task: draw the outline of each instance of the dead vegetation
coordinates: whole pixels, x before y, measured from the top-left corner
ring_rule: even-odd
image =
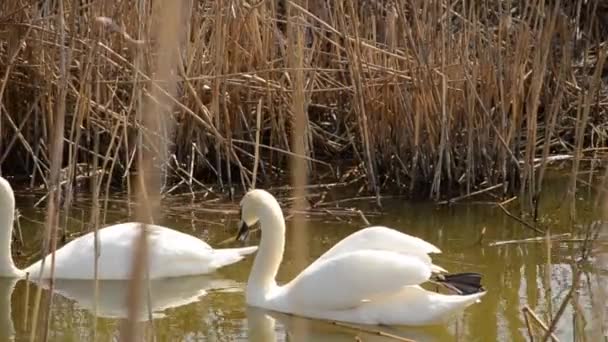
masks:
[[[61,124],[58,104],[66,93],[62,175],[67,182],[95,175],[100,194],[116,188],[132,192],[138,146],[156,154],[163,192],[194,188],[233,194],[257,183],[258,187],[289,182],[290,157],[305,159],[312,182],[343,182],[355,179],[368,193],[399,192],[436,199],[472,193],[500,184],[492,192],[518,194],[527,208],[534,208],[540,199],[545,167],[551,156],[568,155],[572,160],[572,187],[576,186],[577,172],[581,165],[596,170],[606,150],[606,89],[603,79],[606,48],[602,44],[606,7],[598,1],[418,1],[308,1],[308,8],[291,1],[183,1],[185,35],[178,38],[178,67],[168,80],[154,73],[154,61],[171,51],[161,51],[151,31],[160,24],[151,14],[158,2],[135,1],[95,2],[64,0],[62,12],[54,1],[23,2],[10,0],[0,3],[0,132],[0,163],[5,174],[22,175],[33,184],[51,185],[51,133]],[[143,125],[142,101],[152,101],[171,110],[165,124],[152,130]],[[286,24],[290,23],[302,30],[301,58],[295,61],[291,55],[298,47]],[[297,120],[303,120],[302,150],[295,147],[291,132]],[[175,94],[163,90],[172,79],[178,83]],[[154,139],[161,139],[167,151],[157,151]],[[64,86],[61,69],[64,59],[67,76]],[[303,106],[305,117],[301,119],[294,111]]]
[[[599,171],[606,151],[608,94],[605,83],[607,5],[595,0],[559,1],[490,0],[481,2],[448,0],[308,1],[183,1],[180,7],[157,1],[3,1],[0,5],[0,160],[1,171],[48,190],[46,233],[42,254],[53,256],[59,235],[60,207],[67,219],[73,193],[86,180],[95,207],[89,223],[96,230],[100,224],[99,212],[106,212],[110,192],[121,188],[134,196],[143,231],[135,249],[130,293],[142,292],[146,282],[146,224],[153,222],[161,196],[181,190],[185,193],[230,194],[253,187],[279,186],[292,197],[283,200],[301,231],[310,209],[367,222],[363,212],[337,208],[351,198],[325,200],[325,189],[356,184],[380,203],[380,192],[394,192],[437,199],[444,197],[451,203],[481,194],[510,195],[501,208],[517,196],[536,221],[547,164],[554,161],[571,160],[570,207],[574,219],[577,185],[583,181],[579,169],[585,168],[588,183]],[[53,297],[43,302],[38,289],[30,338],[46,340]],[[120,330],[123,340],[136,340],[145,330],[134,322],[139,297],[131,295],[129,316]],[[297,235],[294,251],[299,263],[306,259],[304,236]],[[544,341],[550,338],[562,312],[544,329]],[[102,209],[98,197],[105,195]],[[606,173],[599,192],[604,191]]]

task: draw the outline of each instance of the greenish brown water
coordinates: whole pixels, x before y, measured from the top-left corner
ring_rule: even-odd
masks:
[[[482,272],[488,292],[480,304],[474,305],[444,326],[418,328],[396,327],[376,327],[372,328],[419,341],[528,341],[522,308],[527,305],[544,321],[550,321],[570,288],[574,261],[578,258],[579,242],[552,243],[549,249],[545,243],[531,242],[490,246],[492,242],[527,238],[534,236],[530,230],[523,227],[494,207],[482,204],[460,204],[449,207],[426,203],[416,203],[395,199],[384,201],[384,215],[369,217],[372,224],[386,225],[420,237],[438,246],[444,254],[434,256],[435,262],[452,272],[469,271]],[[224,268],[215,275],[157,282],[152,283],[152,304],[158,309],[153,320],[153,329],[149,324],[146,331],[160,341],[353,341],[357,335],[363,341],[395,341],[390,338],[369,334],[347,327],[249,308],[245,305],[243,292],[253,258],[248,258],[243,262]],[[101,282],[97,321],[93,313],[93,292],[90,282],[59,281],[49,325],[50,341],[89,341],[95,335],[98,341],[116,340],[124,316],[125,284],[120,282]],[[606,302],[597,298],[608,274],[606,269],[600,270],[590,265],[582,277],[582,285],[567,306],[555,333],[562,341],[583,340],[596,341],[598,325],[604,321],[596,314],[606,310]],[[20,342],[28,339],[36,285],[0,279],[0,342],[12,338]],[[213,246],[234,234],[235,217],[229,217],[176,210],[192,203],[176,201],[164,204],[162,224],[203,238]],[[307,230],[310,262],[339,240],[364,225],[355,217],[352,223],[337,222],[332,216],[310,219]],[[44,220],[43,211],[31,207],[36,198],[18,193],[18,207],[25,217],[20,220],[25,246],[15,248],[22,256],[17,258],[18,266],[24,267],[39,248],[42,237],[42,225],[32,220]],[[550,222],[552,234],[569,233],[572,225],[567,224],[567,208],[564,190],[557,185],[546,191],[541,211],[545,222]],[[288,237],[285,258],[280,269],[279,282],[286,282],[299,272],[290,253],[292,240]],[[80,231],[83,225],[77,219],[88,220],[88,198],[77,199],[69,231]],[[119,201],[113,203],[106,219],[109,224],[126,219],[127,210]],[[589,194],[582,189],[579,198],[579,216],[591,221]],[[299,321],[307,322],[305,340],[294,326]],[[477,242],[483,226],[487,230],[481,244]],[[260,235],[254,234],[249,243],[257,244]],[[43,299],[49,295],[43,289]]]

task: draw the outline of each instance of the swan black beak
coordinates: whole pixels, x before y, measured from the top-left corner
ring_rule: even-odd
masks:
[[[237,234],[237,238],[236,236],[237,241],[245,241],[247,238],[249,234],[250,228],[246,223],[246,222],[241,220],[239,223],[239,228]]]

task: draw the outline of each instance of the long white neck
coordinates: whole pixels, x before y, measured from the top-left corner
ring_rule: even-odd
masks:
[[[283,256],[285,241],[285,221],[279,205],[275,202],[263,207],[258,214],[262,232],[261,240],[248,281],[246,296],[248,305],[262,306],[268,293],[277,286],[275,278],[277,274]]]
[[[6,180],[2,179],[0,181],[0,203],[0,277],[21,277],[23,272],[16,268],[13,261],[11,251],[12,235],[14,219],[15,200],[12,189]]]

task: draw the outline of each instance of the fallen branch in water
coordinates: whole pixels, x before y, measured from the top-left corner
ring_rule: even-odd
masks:
[[[363,332],[374,335],[385,337],[399,341],[411,342],[415,342],[417,341],[389,333],[380,330],[368,329],[354,325],[349,324],[335,321],[331,321],[330,323],[336,326],[348,328],[354,330]]]
[[[446,200],[438,202],[438,204],[452,204],[459,201],[478,195],[497,189],[503,186],[503,182],[477,191],[476,191],[463,195],[459,196]]]
[[[538,228],[513,214],[508,211],[501,203],[497,203],[497,205],[505,214],[518,222],[528,228],[533,230],[539,234],[544,234],[544,232]]]
[[[357,201],[376,201],[378,197],[376,196],[356,196],[356,197],[341,199],[337,200],[318,204],[318,206],[327,206],[340,204]],[[391,195],[387,196],[381,196],[378,198],[383,199],[391,199],[406,198],[406,196],[396,195]]]
[[[500,246],[504,245],[524,243],[539,242],[545,242],[546,238],[545,236],[538,236],[540,237],[527,238],[525,239],[509,240],[492,242],[487,245],[489,246]],[[550,236],[549,240],[559,242],[568,241],[572,241],[572,239],[566,240],[561,240],[562,237],[568,237],[572,235],[569,233],[565,233],[563,234],[559,234]]]
[[[542,328],[544,332],[549,332],[549,328],[547,326],[534,312],[527,304],[522,310],[523,313],[526,318],[526,322],[527,322],[527,318],[530,317],[536,322],[538,326]],[[528,325],[528,331],[531,341],[533,341],[533,333],[531,330],[531,326]],[[559,342],[559,340],[553,333],[549,334],[553,341]]]

